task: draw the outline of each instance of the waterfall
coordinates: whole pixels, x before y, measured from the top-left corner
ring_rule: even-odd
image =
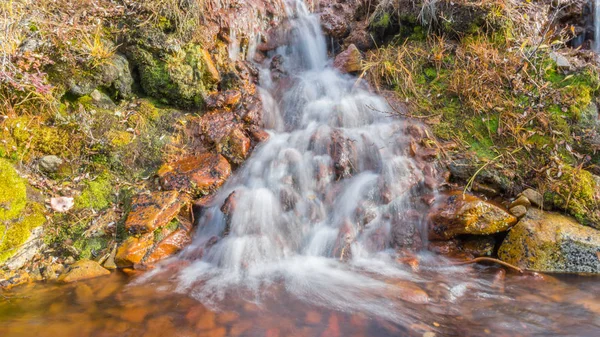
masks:
[[[376,314],[399,321],[415,314],[399,315],[397,305],[387,297],[390,285],[384,280],[390,277],[418,281],[419,277],[395,261],[395,249],[400,243],[409,247],[421,245],[421,223],[424,217],[415,191],[424,189],[423,163],[416,163],[410,155],[406,121],[389,115],[390,107],[384,98],[371,93],[365,84],[334,69],[327,55],[326,41],[317,15],[311,14],[302,0],[287,0],[285,9],[290,21],[286,26],[289,43],[270,53],[268,60],[258,66],[266,126],[270,129],[270,139],[258,147],[249,159],[215,196],[212,206],[201,215],[194,241],[177,258],[191,262],[177,276],[180,292],[191,294],[204,303],[216,303],[231,291],[246,289],[260,295],[266,286],[283,283],[287,291],[298,298],[343,310],[357,310]]]

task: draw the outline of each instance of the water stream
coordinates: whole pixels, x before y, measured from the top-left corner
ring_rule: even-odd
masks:
[[[426,182],[426,176],[435,176],[434,167],[414,161],[408,154],[409,128],[419,125],[390,115],[387,100],[372,93],[364,83],[332,68],[317,16],[310,14],[302,1],[288,1],[286,11],[291,20],[286,29],[290,43],[275,50],[259,68],[265,123],[271,135],[216,195],[212,206],[201,215],[193,243],[177,256],[130,282],[116,273],[110,278],[72,285],[30,286],[0,305],[0,336],[271,336],[503,336],[596,335],[600,330],[600,285],[598,278],[584,277],[557,278],[528,273],[519,276],[491,266],[455,266],[443,258],[427,252],[422,228],[424,209],[423,196],[437,193]]]

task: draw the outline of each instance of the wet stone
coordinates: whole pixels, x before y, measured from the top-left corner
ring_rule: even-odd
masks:
[[[218,154],[204,153],[199,155],[188,157],[174,163],[165,165],[158,172],[162,187],[168,190],[188,191],[198,195],[202,195],[207,194],[221,186],[231,174],[231,166],[223,156]]]
[[[120,268],[131,267],[137,264],[141,263],[146,254],[153,245],[153,233],[149,233],[140,237],[130,237],[120,245],[118,249],[115,257],[115,261],[116,265]]]
[[[245,134],[242,130],[237,128],[233,130],[226,136],[217,144],[217,152],[218,152],[228,159],[230,163],[237,165],[242,164],[247,157],[250,151],[251,145],[251,141]]]
[[[184,229],[178,229],[170,234],[156,245],[153,250],[147,258],[145,263],[151,264],[171,256],[180,251],[191,242],[191,238],[189,233]]]
[[[110,275],[110,272],[95,261],[87,260],[80,260],[69,267],[68,271],[60,276],[58,280],[61,282],[68,283],[85,280],[102,276]]]
[[[154,192],[150,194],[141,194],[134,197],[132,201],[132,208],[125,223],[125,227],[129,233],[147,233],[153,231],[166,225],[175,217],[185,202],[185,197],[181,196],[177,191],[166,191],[162,192]]]
[[[464,194],[460,191],[456,191],[439,197],[429,214],[429,237],[432,239],[449,239],[461,234],[484,235],[494,234],[505,231],[512,227],[517,222],[517,218],[510,214],[501,207],[480,199],[472,195]]]

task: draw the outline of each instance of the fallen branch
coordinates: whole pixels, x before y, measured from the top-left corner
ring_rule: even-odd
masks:
[[[518,267],[508,263],[495,258],[485,257],[478,257],[471,260],[453,263],[453,265],[464,265],[477,263],[482,262],[487,262],[496,263],[508,268],[516,271],[520,273],[524,273],[522,269]]]

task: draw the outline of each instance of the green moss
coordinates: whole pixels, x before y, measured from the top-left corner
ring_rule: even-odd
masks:
[[[95,179],[95,180],[87,182],[82,194],[75,198],[75,207],[78,209],[86,209],[101,210],[109,206],[114,200],[113,190],[114,192],[113,180],[106,172]]]
[[[3,226],[0,226],[0,264],[4,262],[16,253],[19,247],[29,238],[32,230],[44,224],[46,220],[44,213],[44,206],[38,203],[29,203],[21,215],[16,219],[10,222],[5,222]]]
[[[108,247],[109,239],[105,237],[94,237],[92,238],[81,238],[74,242],[73,247],[75,247],[79,253],[78,259],[92,259],[98,257],[98,255]]]
[[[24,208],[27,202],[26,195],[26,187],[25,180],[20,177],[10,162],[4,159],[0,159],[0,222],[14,219],[19,215]]]
[[[204,103],[204,97],[208,91],[215,89],[219,80],[209,55],[200,46],[191,44],[187,46],[177,53],[167,55],[161,58],[142,48],[137,48],[131,52],[132,61],[139,67],[141,85],[144,91],[150,96],[165,104],[169,104],[187,108],[194,107],[202,107]]]
[[[387,29],[390,25],[391,21],[391,17],[389,13],[385,12],[384,11],[377,19],[371,23],[371,27],[377,29]]]
[[[582,169],[577,169],[567,165],[560,165],[560,176],[550,190],[548,197],[555,206],[566,211],[577,219],[580,223],[589,224],[598,220],[594,218],[594,211],[599,207],[595,198],[595,191],[597,187],[597,183],[590,172]]]

